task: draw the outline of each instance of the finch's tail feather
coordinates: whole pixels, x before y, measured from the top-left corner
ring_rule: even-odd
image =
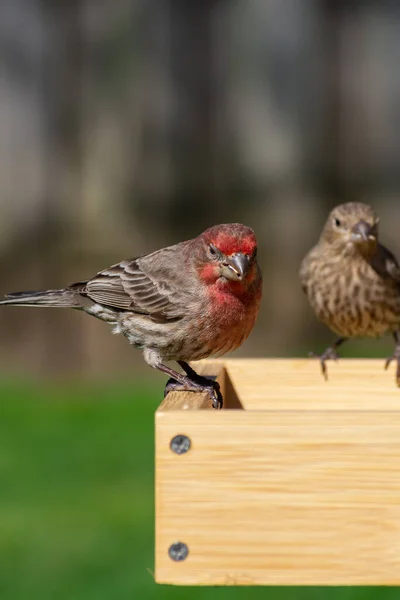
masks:
[[[5,296],[5,300],[0,301],[0,305],[42,306],[53,307],[64,307],[81,308],[82,304],[78,294],[72,290],[68,289],[62,289],[58,290],[36,291],[30,291],[10,293]]]

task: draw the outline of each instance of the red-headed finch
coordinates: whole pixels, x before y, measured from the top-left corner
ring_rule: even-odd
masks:
[[[320,356],[323,375],[327,378],[326,359],[338,359],[337,348],[350,337],[379,337],[388,332],[392,333],[396,344],[393,356],[386,361],[386,369],[394,358],[397,362],[396,380],[400,387],[400,269],[397,261],[393,254],[378,242],[378,218],[373,209],[367,204],[353,202],[337,206],[330,214],[317,244],[308,254],[303,261],[300,270],[301,284],[318,319],[324,323],[340,337]]]
[[[210,228],[197,237],[134,259],[125,260],[100,272],[92,279],[72,284],[63,289],[38,292],[23,292],[8,294],[2,304],[33,306],[68,307],[84,311],[112,325],[114,333],[122,333],[132,345],[142,349],[145,361],[151,366],[164,372],[174,379],[168,386],[189,391],[208,391],[215,408],[222,407],[222,397],[217,383],[196,374],[187,362],[224,354],[238,348],[249,335],[255,323],[261,299],[261,276],[256,256],[257,241],[253,230],[241,224],[222,224]],[[177,361],[186,374],[179,373],[163,363],[170,360]]]

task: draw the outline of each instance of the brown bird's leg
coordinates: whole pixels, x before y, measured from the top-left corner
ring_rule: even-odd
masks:
[[[158,365],[158,369],[172,377],[167,383],[164,394],[165,395],[170,391],[188,391],[201,392],[206,391],[210,396],[214,409],[220,409],[223,405],[223,400],[219,385],[217,382],[199,375],[184,361],[178,361],[178,364],[186,371],[186,376],[162,364]]]
[[[393,332],[393,337],[395,341],[395,347],[393,355],[387,359],[385,365],[385,369],[388,369],[389,366],[393,360],[396,360],[397,364],[396,375],[396,381],[399,388],[400,386],[400,338],[399,333],[400,332],[397,331]]]
[[[336,350],[340,346],[348,339],[346,338],[339,338],[320,355],[315,354],[317,353],[310,352],[309,355],[310,357],[319,358],[321,366],[321,370],[325,380],[327,381],[328,379],[326,361],[329,360],[338,360],[339,357]]]

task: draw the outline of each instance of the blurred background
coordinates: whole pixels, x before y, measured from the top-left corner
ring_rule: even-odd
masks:
[[[352,200],[370,201],[381,216],[381,239],[400,256],[400,69],[400,3],[389,0],[117,0],[1,0],[0,13],[0,293],[24,289],[54,288],[88,277],[110,264],[194,236],[212,223],[240,221],[255,228],[260,244],[260,261],[264,274],[264,299],[257,327],[236,356],[305,356],[309,350],[323,350],[333,336],[315,320],[299,287],[297,272],[302,256],[314,244],[329,210],[337,203]],[[0,311],[0,481],[0,591],[4,598],[78,599],[143,597],[186,597],[189,591],[155,587],[150,572],[153,564],[153,413],[161,397],[165,378],[142,364],[142,356],[101,322],[74,311],[5,308]],[[355,342],[343,347],[343,356],[385,356],[391,352],[391,341]],[[330,595],[368,595],[368,591],[332,590]],[[214,590],[223,597],[243,595],[249,591]],[[191,597],[203,597],[207,590],[190,590]],[[276,596],[293,593],[271,589]]]

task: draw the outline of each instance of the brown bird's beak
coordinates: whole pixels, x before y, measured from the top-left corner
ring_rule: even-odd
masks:
[[[375,239],[375,235],[371,234],[371,227],[366,221],[360,220],[351,230],[355,241],[362,242],[367,242]]]
[[[232,280],[237,281],[243,280],[246,276],[248,272],[249,268],[249,258],[245,255],[241,253],[236,253],[229,257],[224,262],[222,266],[222,275],[228,279]]]

